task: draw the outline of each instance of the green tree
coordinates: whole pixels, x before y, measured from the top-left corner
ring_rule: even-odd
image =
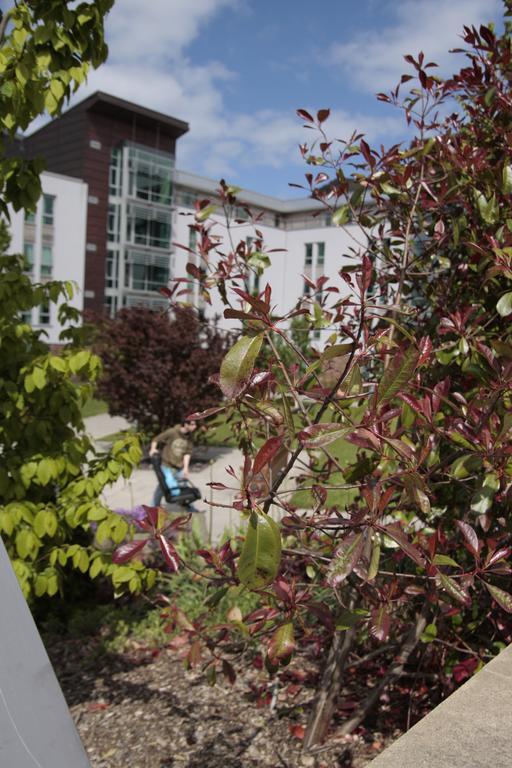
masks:
[[[79,321],[79,313],[65,302],[73,297],[73,284],[53,281],[34,285],[24,271],[24,257],[4,253],[10,247],[5,223],[1,222],[0,241],[0,530],[26,598],[61,593],[65,576],[72,568],[95,578],[102,573],[111,576],[115,587],[126,586],[133,592],[153,582],[140,563],[129,567],[112,565],[110,557],[95,546],[94,542],[121,542],[129,530],[129,522],[109,510],[99,499],[104,486],[122,476],[128,476],[142,454],[134,436],[116,442],[109,453],[98,453],[85,432],[80,409],[90,396],[100,370],[100,359],[83,346],[86,339],[82,328],[68,328],[61,336],[67,342],[58,355],[51,351],[40,330],[35,330],[23,319],[32,308],[50,302],[59,303],[59,320],[64,324]],[[34,0],[18,3],[4,14],[0,26],[0,69],[2,80],[0,91],[0,122],[11,137],[46,110],[54,115],[83,80],[90,65],[97,66],[106,56],[102,22],[113,0],[76,4],[59,0]],[[6,156],[4,145],[0,155],[0,209],[8,218],[10,205],[15,209],[34,207],[40,194],[39,163]],[[94,540],[91,528],[97,526]]]

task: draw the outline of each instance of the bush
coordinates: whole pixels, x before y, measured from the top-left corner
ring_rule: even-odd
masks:
[[[189,309],[179,308],[171,320],[167,315],[142,308],[122,309],[114,319],[98,319],[96,348],[103,362],[103,371],[97,390],[98,396],[108,401],[110,414],[123,416],[151,434],[179,422],[190,413],[218,405],[220,398],[217,386],[209,380],[211,375],[217,372],[221,361],[229,345],[229,339],[214,326],[202,321]]]

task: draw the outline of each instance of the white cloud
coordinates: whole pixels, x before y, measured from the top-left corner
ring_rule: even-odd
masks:
[[[224,96],[229,80],[237,81],[238,73],[229,70],[218,60],[202,65],[195,64],[187,55],[187,47],[202,34],[210,21],[220,12],[247,13],[250,9],[244,0],[154,0],[144,3],[139,0],[118,0],[107,20],[107,37],[110,49],[109,59],[99,70],[91,72],[86,86],[80,89],[75,100],[82,99],[96,90],[101,90],[189,122],[191,131],[178,141],[177,167],[215,178],[223,177],[246,186],[251,169],[288,169],[287,177],[283,179],[283,189],[288,180],[290,164],[304,168],[298,149],[299,144],[313,139],[313,131],[306,132],[292,110],[262,109],[249,113],[227,109]],[[338,110],[333,112],[327,127],[330,135],[336,138],[348,138],[355,129],[365,132],[371,141],[386,135],[399,136],[400,117],[379,118]]]
[[[329,57],[330,65],[338,66],[343,72],[348,73],[356,84],[372,92],[389,90],[395,86],[403,72],[408,71],[409,66],[403,59],[404,54],[416,55],[422,50],[429,61],[433,61],[439,65],[441,72],[449,72],[451,67],[457,66],[448,50],[461,46],[460,34],[464,25],[479,25],[499,18],[502,7],[501,0],[396,0],[389,6],[390,24],[384,28],[359,33],[350,42],[332,45]]]

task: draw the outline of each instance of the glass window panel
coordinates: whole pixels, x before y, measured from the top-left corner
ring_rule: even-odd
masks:
[[[25,217],[25,222],[31,224],[35,224],[36,217],[34,212],[26,211],[25,209],[25,214],[24,219]]]
[[[324,265],[325,259],[325,243],[320,241],[317,245],[317,264],[320,265]]]
[[[41,277],[47,277],[52,275],[53,260],[53,256],[52,247],[48,245],[43,245],[41,255]]]
[[[24,243],[23,251],[26,262],[26,272],[32,272],[34,264],[34,244],[29,242]]]
[[[171,223],[170,214],[164,213],[155,214],[151,209],[146,209],[139,207],[134,207],[129,210],[127,226],[127,240],[132,243],[149,247],[170,249],[171,227]]]
[[[172,198],[172,158],[161,153],[132,148],[129,150],[129,195],[143,200],[169,206]]]
[[[313,244],[311,243],[306,243],[305,246],[305,264],[306,266],[310,266],[312,265],[313,255]]]
[[[49,302],[45,302],[40,305],[39,310],[39,325],[48,325],[50,322],[50,309]]]
[[[54,196],[49,195],[45,194],[43,197],[43,224],[48,225],[54,225],[54,203],[55,199]]]

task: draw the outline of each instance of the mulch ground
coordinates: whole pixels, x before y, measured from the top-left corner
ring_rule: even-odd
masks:
[[[268,688],[268,673],[250,667],[231,685],[223,678],[211,688],[200,671],[186,670],[176,651],[164,650],[155,655],[141,648],[121,655],[100,656],[93,642],[53,638],[47,646],[75,722],[93,768],[299,768],[303,766],[318,768],[364,768],[399,732],[379,733],[377,720],[371,730],[363,729],[349,737],[336,737],[336,721],[327,743],[318,753],[306,755],[302,752],[302,736],[313,696],[313,687],[293,682],[304,675],[303,669],[289,669],[278,688]]]

